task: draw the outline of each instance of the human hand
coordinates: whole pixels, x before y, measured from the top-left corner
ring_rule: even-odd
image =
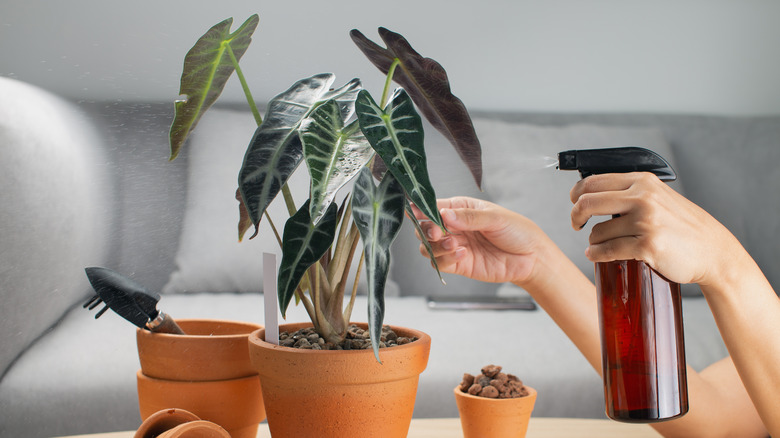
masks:
[[[447,233],[431,222],[426,220],[424,215],[413,205],[414,216],[421,221],[421,227],[429,242],[440,271],[462,275],[477,280],[489,282],[513,282],[520,284],[528,280],[532,273],[541,244],[548,240],[542,231],[530,220],[507,209],[487,201],[466,197],[456,197],[438,200],[438,205]],[[428,258],[428,252],[422,243],[419,251]]]
[[[570,192],[573,205],[571,216],[572,226],[579,230],[591,217],[599,215],[621,215],[593,226],[586,254],[589,259],[595,262],[604,262],[616,260],[642,260],[670,280],[681,283],[696,283],[705,284],[714,280],[718,274],[719,267],[726,263],[735,243],[740,247],[730,232],[705,211],[676,192],[651,173],[629,173],[594,175],[579,181]]]

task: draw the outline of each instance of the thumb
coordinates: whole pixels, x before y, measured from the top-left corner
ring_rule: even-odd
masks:
[[[489,230],[498,225],[498,221],[495,215],[485,210],[481,210],[470,208],[457,208],[453,209],[447,208],[441,208],[440,214],[446,228],[452,231],[478,231]]]

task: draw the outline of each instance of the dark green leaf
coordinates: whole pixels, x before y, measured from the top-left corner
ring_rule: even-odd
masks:
[[[390,173],[385,175],[378,187],[374,185],[371,172],[366,166],[359,175],[354,187],[352,204],[354,221],[358,228],[363,242],[368,284],[368,318],[369,330],[375,355],[379,362],[378,350],[384,314],[384,290],[389,270],[390,258],[390,247],[401,227],[405,200],[403,189]]]
[[[170,131],[171,160],[175,159],[185,141],[207,109],[214,103],[223,90],[227,81],[235,69],[229,53],[230,50],[238,61],[247,49],[251,41],[251,37],[259,22],[259,17],[255,14],[248,18],[237,31],[231,34],[230,29],[233,19],[229,18],[214,26],[203,35],[190,50],[185,57],[179,95],[185,96],[184,100],[175,102],[175,116]]]
[[[399,88],[390,100],[385,110],[380,109],[369,93],[364,90],[359,93],[356,102],[356,111],[362,131],[389,170],[402,186],[410,198],[427,217],[443,229],[443,224],[437,207],[436,196],[428,175],[426,157],[423,144],[424,137],[421,119],[415,110],[413,103],[406,92]]]
[[[345,128],[339,106],[333,99],[320,106],[312,112],[301,132],[304,155],[311,179],[310,204],[310,213],[313,223],[317,223],[335,196],[338,190],[348,182],[367,164],[374,152],[369,143],[355,122]]]
[[[423,57],[415,51],[403,36],[380,27],[378,32],[388,48],[382,47],[374,43],[357,30],[352,30],[350,35],[357,46],[379,70],[386,74],[396,58],[400,61],[400,67],[395,70],[393,79],[405,88],[428,121],[450,141],[470,170],[477,184],[481,189],[482,170],[481,147],[468,112],[462,101],[452,94],[446,72],[440,64],[432,59]]]
[[[330,247],[335,237],[337,220],[336,214],[337,208],[335,204],[331,204],[326,213],[316,226],[311,223],[309,212],[309,205],[308,201],[286,222],[283,233],[282,258],[280,265],[278,280],[278,292],[279,304],[282,315],[286,315],[286,310],[294,295],[295,290],[307,269],[320,259]]]
[[[351,113],[350,104],[360,86],[359,81],[353,80],[340,89],[328,91],[335,78],[332,73],[318,75],[298,81],[288,90],[272,99],[269,103],[265,121],[258,127],[245,155],[244,162],[239,175],[239,187],[251,220],[254,225],[258,224],[263,213],[301,162],[303,157],[303,149],[298,133],[302,120],[308,116],[311,111],[324,101],[332,99],[336,100],[344,112]]]

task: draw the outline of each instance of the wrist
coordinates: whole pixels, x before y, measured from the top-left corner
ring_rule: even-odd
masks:
[[[548,236],[543,235],[536,243],[533,253],[534,257],[530,275],[523,279],[513,281],[513,283],[519,286],[533,294],[559,289],[562,282],[569,284],[576,278],[581,277],[588,281],[584,275]]]
[[[714,260],[703,276],[698,282],[705,296],[725,295],[731,295],[742,289],[748,281],[756,275],[762,276],[760,269],[752,258],[733,235],[729,233],[726,241],[731,243],[725,248],[718,252],[719,257]]]

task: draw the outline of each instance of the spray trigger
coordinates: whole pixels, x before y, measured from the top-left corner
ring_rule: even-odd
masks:
[[[618,147],[612,148],[573,150],[563,151],[558,154],[558,170],[578,170],[582,178],[592,175],[608,173],[651,172],[663,181],[674,181],[678,177],[669,163],[657,153],[648,149],[637,147]]]

